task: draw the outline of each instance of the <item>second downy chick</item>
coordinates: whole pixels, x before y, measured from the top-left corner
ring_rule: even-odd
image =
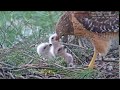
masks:
[[[47,43],[41,43],[41,44],[37,46],[37,53],[43,57],[47,59],[51,59],[55,57],[54,56],[50,51],[50,50],[52,46],[52,44],[45,42]]]
[[[73,67],[74,66],[73,61],[73,56],[69,53],[67,53],[67,51],[66,46],[62,45],[57,49],[57,55],[58,55],[64,58],[66,62],[68,67]]]

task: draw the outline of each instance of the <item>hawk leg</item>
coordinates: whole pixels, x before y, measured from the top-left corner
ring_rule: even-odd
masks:
[[[95,61],[97,57],[98,53],[95,48],[93,56],[88,66],[89,69],[93,69],[95,66]]]

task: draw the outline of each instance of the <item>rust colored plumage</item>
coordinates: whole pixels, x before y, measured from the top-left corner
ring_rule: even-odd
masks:
[[[113,11],[101,12],[103,11],[99,12],[82,11],[68,11],[70,12],[65,12],[61,18],[60,19],[56,26],[56,32],[58,36],[58,39],[61,38],[62,35],[69,35],[82,36],[90,39],[90,40],[94,47],[94,54],[92,59],[89,65],[89,68],[93,68],[94,63],[96,58],[98,54],[100,54],[104,56],[106,55],[109,49],[109,47],[111,43],[111,39],[118,36],[119,34],[119,13],[117,11],[111,12]]]

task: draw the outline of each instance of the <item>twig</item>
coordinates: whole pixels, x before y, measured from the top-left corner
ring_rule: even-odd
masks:
[[[100,61],[109,62],[113,62],[117,63],[120,62],[118,59],[114,60],[108,60],[102,59],[104,60],[97,60],[95,61]]]
[[[54,76],[48,76],[47,79],[61,79],[61,76],[57,74]]]
[[[73,55],[81,62],[81,63],[83,67],[83,62],[79,59],[75,53],[73,52],[72,51],[72,50],[67,47],[69,51],[72,52]]]
[[[31,64],[32,63],[34,59],[30,60],[27,64]]]
[[[4,77],[4,76],[0,71],[0,76]]]
[[[38,64],[31,64],[27,65],[23,67],[15,68],[14,70],[14,68],[10,70],[15,71],[19,71],[27,69],[46,69],[50,68],[50,65],[42,66],[41,66]]]
[[[54,63],[54,66],[57,66],[59,68],[63,68],[61,69],[73,71],[78,69],[79,70],[83,69],[82,70],[85,68],[81,67],[65,67],[60,65],[56,63]]]
[[[68,43],[70,44],[66,43],[62,43],[65,45],[77,47],[84,49],[85,49],[85,48],[78,45],[72,44]]]
[[[16,79],[27,79],[25,77],[21,76],[16,76]]]
[[[1,64],[8,67],[14,67],[11,65],[7,64],[3,62],[0,62],[0,64]]]
[[[38,76],[32,75],[28,75],[27,78],[31,78],[40,79],[44,79],[43,76]]]
[[[7,72],[12,79],[16,79],[15,78],[12,74],[13,73]]]
[[[65,69],[67,68],[56,63],[53,64],[59,68]]]
[[[33,59],[37,60],[39,59],[26,53],[25,52],[24,50],[23,54],[27,56],[32,58]],[[45,60],[43,58],[39,58],[43,61]]]

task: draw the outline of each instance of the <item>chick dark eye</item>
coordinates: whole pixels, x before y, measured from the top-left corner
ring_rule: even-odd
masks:
[[[59,51],[58,52],[62,49],[61,48],[57,50]]]
[[[50,38],[53,39],[54,39],[54,37]]]
[[[52,45],[53,44],[49,44],[50,48]]]
[[[44,49],[46,49],[47,46],[43,48]]]

